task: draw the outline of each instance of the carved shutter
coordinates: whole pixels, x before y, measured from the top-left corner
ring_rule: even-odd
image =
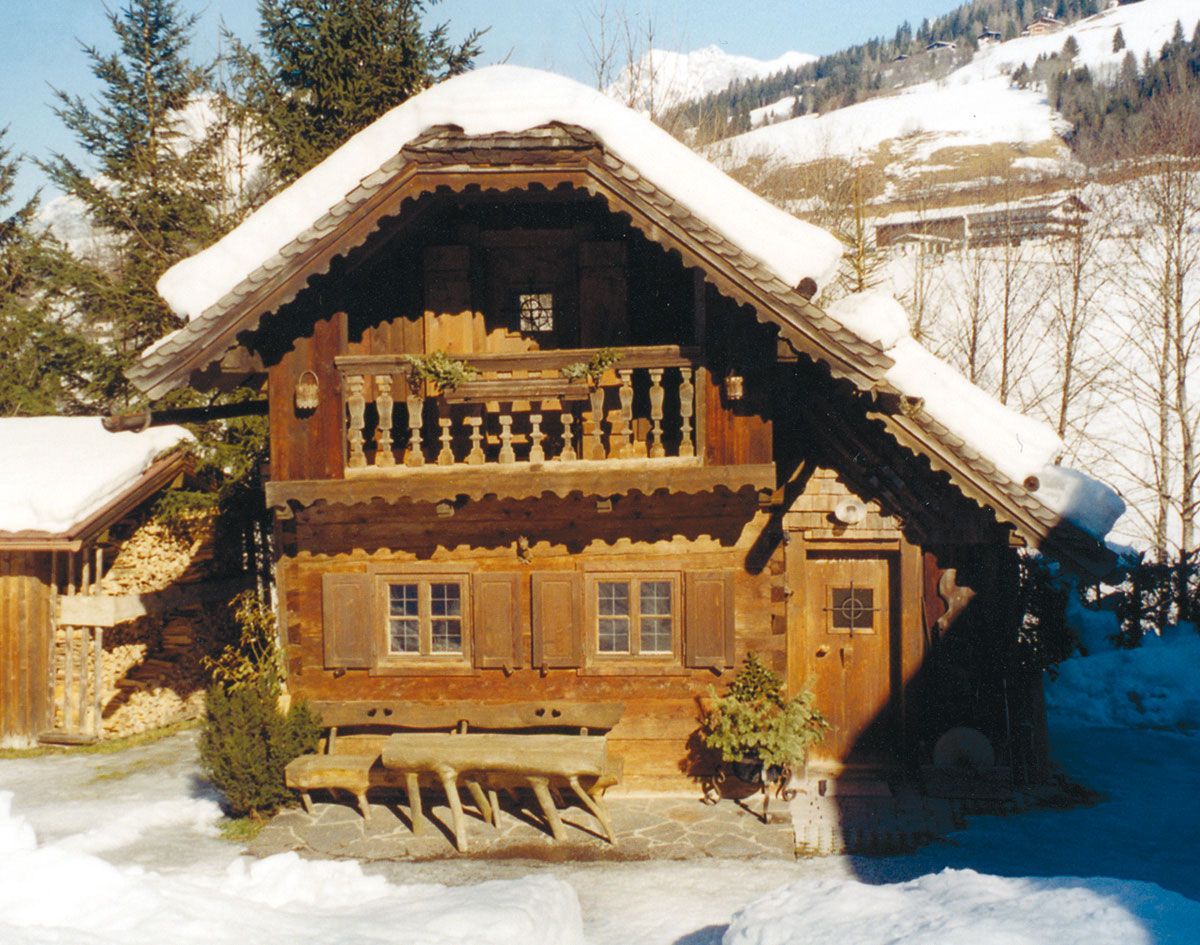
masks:
[[[733,666],[734,654],[733,572],[696,572],[685,574],[685,652],[687,665],[696,668],[724,668]]]
[[[324,663],[327,668],[369,668],[373,659],[372,606],[374,597],[370,575],[358,573],[332,573],[324,575],[322,584],[323,604]]]
[[[579,666],[583,632],[583,574],[576,572],[547,572],[532,574],[533,664],[536,668],[566,668]]]
[[[474,652],[476,665],[482,668],[502,668],[510,670],[522,666],[520,647],[521,637],[519,596],[522,575],[515,573],[488,573],[474,575],[473,582]]]

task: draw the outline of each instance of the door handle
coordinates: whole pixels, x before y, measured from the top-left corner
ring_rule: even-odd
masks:
[[[840,651],[841,659],[843,667],[849,667],[853,661],[853,645],[846,645],[841,647]]]
[[[830,648],[828,645],[821,645],[816,649],[815,654],[817,658],[822,658],[829,654]]]

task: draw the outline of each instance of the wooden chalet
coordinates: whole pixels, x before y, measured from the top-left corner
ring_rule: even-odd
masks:
[[[1043,548],[1086,570],[1108,566],[1100,545],[1038,501],[1035,484],[1015,482],[888,382],[889,357],[813,305],[813,278],[791,284],[689,206],[684,193],[653,182],[577,110],[499,131],[467,131],[517,70],[499,66],[446,83],[480,93],[469,120],[425,123],[294,237],[244,266],[232,289],[193,313],[187,326],[146,353],[130,377],[153,397],[179,386],[264,385],[269,397],[271,453],[267,500],[276,515],[276,577],[290,692],[326,703],[374,703],[417,714],[447,703],[501,706],[539,699],[624,706],[606,742],[632,788],[676,789],[713,771],[695,736],[703,700],[754,650],[785,676],[793,692],[809,684],[834,727],[813,761],[832,770],[915,768],[944,730],[963,723],[982,729],[1000,750],[1037,753],[1015,735],[1037,699],[1010,653],[1019,615],[1014,607],[1015,547]],[[415,379],[411,359],[441,352],[467,363],[477,373],[448,391]],[[665,134],[645,132],[654,156],[698,160]],[[222,267],[220,245],[189,262],[193,275]],[[569,84],[571,102],[593,94],[556,77],[543,76],[548,92]],[[740,190],[741,209],[767,206]]]
[[[946,211],[890,219],[875,226],[876,242],[879,247],[917,247],[923,252],[943,253],[957,248],[1017,245],[1030,240],[1060,240],[1076,238],[1086,224],[1092,209],[1075,194],[1064,197],[1020,199],[994,209],[977,208],[966,211]]]
[[[107,463],[88,455],[86,443],[111,436],[102,430],[100,418],[50,418],[0,419],[0,488],[4,489],[0,526],[0,744],[26,744],[40,739],[65,742],[94,740],[100,732],[103,640],[103,621],[75,615],[88,609],[70,606],[79,598],[92,599],[109,564],[148,506],[191,467],[186,450],[165,450],[189,436],[182,428],[161,429],[137,443],[138,434],[126,433],[105,450]],[[76,506],[71,498],[55,510],[54,494],[62,489],[62,457],[81,442],[80,432],[92,434],[73,461],[83,465],[71,475],[71,487],[83,500]],[[28,444],[30,431],[41,434],[44,446],[33,453],[14,444],[18,438]],[[42,511],[16,509],[17,523],[9,515],[18,506],[42,506]],[[47,506],[53,526],[40,528]]]

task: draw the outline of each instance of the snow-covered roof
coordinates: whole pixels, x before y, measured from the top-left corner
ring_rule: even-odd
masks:
[[[642,115],[567,77],[503,64],[477,70],[436,85],[389,111],[280,193],[214,245],[170,268],[158,282],[158,291],[176,313],[191,320],[215,305],[291,243],[303,235],[406,145],[431,128],[453,124],[471,135],[524,131],[556,122],[583,127],[657,188],[725,236],[790,286],[809,276],[822,285],[834,275],[843,250],[841,244],[827,232],[785,213],[740,185]]]
[[[964,444],[968,450],[987,461],[1019,488],[1027,489],[1039,504],[1101,541],[1125,510],[1125,503],[1107,486],[1081,472],[1057,464],[1064,450],[1064,444],[1051,427],[1004,405],[965,378],[960,372],[928,351],[909,335],[909,320],[902,306],[890,295],[876,290],[843,297],[826,308],[827,314],[864,339],[878,344],[894,362],[885,378],[900,394],[920,400],[922,410]]]
[[[156,427],[142,432],[108,433],[99,417],[0,418],[0,534],[33,532],[43,536],[68,533],[131,487],[161,454],[192,438],[191,433],[179,426]]]

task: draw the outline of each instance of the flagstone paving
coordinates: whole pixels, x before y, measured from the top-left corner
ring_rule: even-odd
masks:
[[[623,796],[608,799],[618,843],[610,846],[592,815],[576,805],[559,811],[568,835],[565,841],[555,842],[538,814],[508,802],[503,805],[500,828],[493,827],[468,807],[468,856],[499,859],[602,860],[793,859],[796,842],[790,818],[782,817],[764,824],[756,813],[728,799],[712,806],[684,796]],[[425,836],[413,836],[404,804],[372,803],[370,824],[366,826],[355,808],[341,803],[316,803],[312,816],[300,810],[286,810],[275,817],[250,846],[251,852],[261,857],[290,850],[321,857],[369,860],[424,860],[463,856],[454,848],[448,805],[435,803],[426,812],[434,827]]]

